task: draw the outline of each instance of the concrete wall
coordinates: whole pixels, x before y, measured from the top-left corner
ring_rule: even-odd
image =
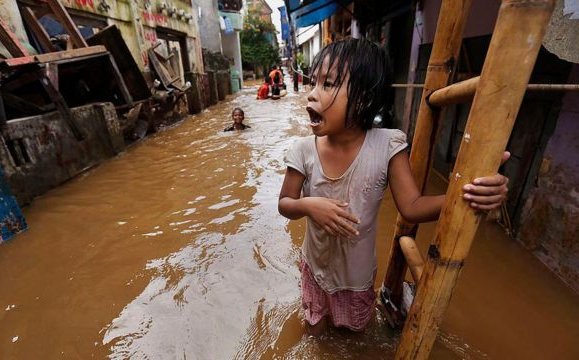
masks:
[[[105,159],[112,157],[124,149],[124,141],[114,106],[110,103],[99,103],[71,109],[73,116],[86,138],[81,141],[76,140],[66,123],[58,112],[9,121],[0,141],[0,161],[5,172],[5,177],[11,189],[21,205],[29,203],[35,197],[68,180]]]
[[[535,187],[529,194],[521,218],[521,226],[518,238],[540,259],[574,289],[579,292],[579,223],[579,156],[579,141],[579,125],[579,92],[568,92],[563,99],[563,103],[555,130],[547,145]],[[575,64],[569,83],[579,83],[579,65]]]
[[[201,9],[201,15],[198,20],[200,40],[202,48],[208,49],[212,52],[222,53],[221,36],[221,31],[220,29],[217,2],[212,2],[200,0],[192,0],[192,3],[196,6]]]
[[[240,49],[240,38],[239,31],[235,31],[231,34],[226,34],[222,32],[223,54],[228,57],[234,59],[234,63],[233,68],[235,68],[241,76],[242,72],[241,47]]]

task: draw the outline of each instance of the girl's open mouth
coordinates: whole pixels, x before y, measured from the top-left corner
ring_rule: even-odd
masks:
[[[306,106],[306,111],[308,112],[310,119],[310,124],[311,126],[315,126],[319,125],[322,120],[322,116],[312,108],[308,106],[307,108]]]

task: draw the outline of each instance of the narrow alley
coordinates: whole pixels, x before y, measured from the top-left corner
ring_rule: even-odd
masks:
[[[290,94],[278,101],[256,101],[254,87],[245,87],[240,94],[128,148],[125,152],[38,198],[24,211],[30,230],[2,246],[0,286],[0,359],[83,359],[108,357],[112,359],[337,359],[391,359],[398,338],[379,316],[363,335],[332,330],[318,339],[304,333],[300,310],[298,265],[304,222],[289,222],[277,213],[277,198],[285,169],[283,154],[294,139],[309,134],[304,92]],[[579,335],[579,298],[518,243],[508,238],[493,221],[482,225],[453,297],[432,355],[432,359],[473,358],[578,359],[576,340]],[[384,276],[387,251],[395,218],[395,210],[388,192],[381,212],[377,251],[379,262],[377,284]],[[244,131],[222,132],[230,124],[232,108],[239,106],[245,110],[246,123],[252,128]],[[432,236],[434,223],[422,227],[417,241],[424,248]],[[432,191],[442,192],[445,184],[432,178]]]

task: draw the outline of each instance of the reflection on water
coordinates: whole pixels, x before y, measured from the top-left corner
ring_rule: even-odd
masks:
[[[126,152],[36,200],[25,212],[31,230],[0,248],[0,326],[0,359],[70,358],[155,359],[387,359],[393,356],[398,335],[389,330],[378,315],[366,333],[358,334],[334,329],[317,338],[304,334],[299,298],[299,247],[303,237],[304,221],[289,222],[277,214],[277,197],[285,169],[282,156],[294,138],[308,134],[303,94],[290,94],[278,101],[255,101],[255,89],[246,89],[239,95],[129,148]],[[479,233],[452,300],[431,358],[537,358],[579,358],[575,340],[579,335],[579,300],[533,258],[491,224],[485,224]],[[378,281],[383,277],[386,253],[395,215],[389,195],[380,214]],[[253,127],[242,132],[221,132],[230,122],[231,109],[238,106],[245,109],[247,123]],[[420,228],[421,247],[430,239],[434,224]],[[439,192],[444,184],[432,184]]]

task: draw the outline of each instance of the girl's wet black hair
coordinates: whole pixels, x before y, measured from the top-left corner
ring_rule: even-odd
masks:
[[[323,48],[314,59],[311,68],[311,72],[314,82],[326,59],[328,59],[328,73],[333,70],[336,76],[333,82],[336,96],[345,78],[349,73],[349,80],[347,84],[348,96],[348,102],[346,110],[346,127],[360,127],[364,129],[370,129],[376,116],[386,104],[392,80],[389,60],[384,50],[377,45],[365,39],[350,39],[332,43]]]
[[[244,118],[244,111],[239,107],[235,107],[237,108],[234,108],[232,112],[232,117],[233,115],[236,111],[239,111]]]

